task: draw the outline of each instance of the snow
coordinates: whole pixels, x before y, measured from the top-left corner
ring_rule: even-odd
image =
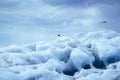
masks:
[[[35,43],[27,44],[25,44],[21,46],[16,45],[12,45],[4,47],[0,47],[0,75],[0,80],[120,80],[120,34],[116,32],[112,31],[96,31],[98,32],[81,33],[77,33],[71,37],[64,36],[60,36],[55,40],[47,42],[45,41],[39,41]]]

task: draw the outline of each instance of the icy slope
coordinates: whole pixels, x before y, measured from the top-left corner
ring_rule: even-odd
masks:
[[[5,47],[1,47],[0,50],[0,75],[0,80],[120,80],[120,34],[113,31],[99,31],[99,32],[79,33],[76,34],[72,37],[59,36],[56,40],[50,42],[40,41],[36,43],[26,44],[22,46],[13,45]]]

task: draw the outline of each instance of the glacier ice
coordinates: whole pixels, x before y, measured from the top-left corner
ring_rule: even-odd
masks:
[[[0,47],[0,75],[0,80],[92,80],[119,80],[120,76],[120,34],[116,32],[112,31],[95,31],[97,32],[79,33],[76,34],[72,37],[60,36],[55,40],[47,42],[48,41],[41,41],[34,43],[29,44],[25,44],[21,46],[16,45],[12,45],[4,47]]]

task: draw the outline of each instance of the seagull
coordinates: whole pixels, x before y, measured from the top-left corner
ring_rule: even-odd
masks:
[[[102,24],[103,23],[107,23],[107,21],[101,21],[100,23]]]
[[[57,36],[61,36],[59,33]]]

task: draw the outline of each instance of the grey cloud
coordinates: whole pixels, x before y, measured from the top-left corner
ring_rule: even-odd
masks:
[[[92,3],[92,5],[97,4],[113,4],[120,3],[120,0],[88,0],[85,2],[91,5]]]
[[[119,18],[120,11],[119,8],[120,0],[42,0],[45,4],[53,5],[51,6],[54,8],[56,6],[63,6],[69,7],[65,10],[66,12],[68,11],[68,13],[64,14],[58,13],[62,16],[64,15],[66,17],[58,17],[60,16],[59,15],[56,15],[56,20],[55,18],[51,19],[50,19],[44,15],[41,17],[37,17],[37,16],[35,13],[38,13],[38,10],[35,10],[35,11],[30,7],[35,7],[34,9],[41,7],[43,7],[45,6],[39,6],[43,3],[38,2],[41,0],[36,0],[37,1],[35,5],[34,2],[33,4],[34,0],[28,0],[24,1],[18,0],[0,0],[0,8],[3,7],[10,9],[9,11],[5,9],[3,12],[4,15],[4,11],[5,11],[6,11],[4,17],[0,18],[0,23],[6,25],[4,24],[12,25],[10,24],[20,25],[20,24],[24,25],[28,25],[28,26],[32,24],[33,26],[36,25],[52,25],[59,26],[59,25],[64,23],[65,20],[67,27],[70,23],[70,20],[72,20],[75,18],[85,19],[80,17],[82,16],[83,17],[90,18],[90,15],[82,14],[82,9],[81,11],[75,8],[72,8],[74,11],[70,8],[69,8],[70,6],[77,6],[77,8],[81,8],[81,6],[87,6],[85,5],[92,6],[97,9],[97,7],[100,11],[102,15],[103,16],[97,17],[100,18],[102,17],[103,20],[108,20],[109,23],[110,21],[117,25],[119,22],[116,21],[119,20],[120,16]],[[59,12],[59,8],[55,11],[56,10],[52,10],[45,8],[46,12],[43,12],[48,15],[46,16],[50,16],[52,15],[47,12],[51,11],[50,12],[53,11],[51,12],[55,15],[58,10]],[[10,10],[14,8],[17,8],[20,7],[21,10],[20,11],[17,9],[15,12],[11,13]],[[42,13],[42,8],[40,9],[41,13],[37,15],[41,15]],[[87,9],[82,7],[83,11],[84,10]],[[65,7],[62,7],[61,10],[64,9],[64,8]],[[120,27],[115,27],[115,29],[119,28]],[[29,12],[33,12],[31,14],[31,16]],[[106,28],[112,28],[107,26]],[[89,12],[89,11],[84,13],[90,13]],[[22,11],[25,7],[26,9]],[[17,10],[19,13],[16,13]],[[1,16],[3,16],[1,13],[0,14]],[[6,15],[6,13],[8,14],[10,15]],[[96,13],[98,16],[100,15]],[[115,5],[118,4],[118,6]],[[18,14],[21,13],[21,15]],[[76,16],[76,17],[74,16],[75,14]],[[92,15],[91,19],[93,17]],[[19,16],[20,18],[20,19],[18,18]],[[1,12],[2,12],[2,10],[0,11]],[[35,15],[36,15],[36,16],[32,16]],[[36,5],[37,3],[37,7]],[[70,16],[70,18],[68,17]],[[94,14],[94,11],[93,12]],[[70,12],[70,15],[69,14]]]
[[[108,5],[102,5],[102,4],[99,6],[98,7],[101,11],[104,16],[104,17],[112,19],[114,18],[118,19],[116,18],[120,18],[120,4]]]
[[[14,8],[14,10],[18,9],[22,9],[26,8],[29,9],[31,7],[37,6],[36,5],[34,2],[34,0],[23,0],[25,1],[19,0],[0,0],[0,7],[1,11],[3,9],[13,10]],[[37,0],[37,3],[40,4],[40,2],[41,1]]]
[[[19,18],[15,17],[20,15],[0,15],[0,25],[17,25],[15,26],[22,25],[20,26],[24,25],[28,26],[32,25],[35,26],[48,25],[56,25],[57,27],[58,24],[62,24],[63,22],[63,20],[59,19],[52,19],[44,18],[40,17],[42,18],[34,17],[26,16],[22,17],[22,16]]]
[[[10,8],[8,9],[13,8],[19,7],[20,1],[10,0],[12,1],[6,0],[0,0],[0,8]]]
[[[120,0],[41,0],[44,2],[51,5],[56,6],[89,6],[99,4],[111,4],[120,3]]]
[[[60,6],[61,5],[66,6],[67,4],[67,6],[71,5],[72,6],[79,5],[83,5],[86,0],[41,0],[44,2],[51,5],[56,6]]]

